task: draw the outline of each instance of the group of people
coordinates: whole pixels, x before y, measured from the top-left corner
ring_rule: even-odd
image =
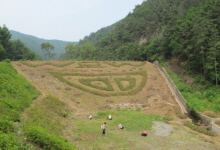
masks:
[[[106,135],[106,122],[105,122],[101,125],[102,133],[104,135]],[[141,133],[141,136],[147,136],[148,134],[149,133],[145,130],[147,129],[143,130]],[[119,124],[118,128],[121,130],[125,128],[121,125],[123,124]],[[112,120],[112,116],[110,114],[107,118],[108,120]],[[89,118],[90,121],[92,119],[92,115],[90,115]]]

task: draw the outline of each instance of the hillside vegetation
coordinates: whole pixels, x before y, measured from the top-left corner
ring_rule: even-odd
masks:
[[[178,61],[176,62],[190,73],[196,73],[200,74],[210,81],[218,85],[219,81],[219,76],[218,71],[220,67],[219,63],[220,47],[219,41],[220,29],[219,30],[220,22],[219,14],[220,6],[220,0],[146,0],[141,5],[137,5],[133,11],[128,14],[125,18],[116,23],[112,26],[106,27],[110,30],[103,30],[103,34],[100,30],[81,40],[78,45],[73,48],[68,49],[67,53],[73,55],[72,59],[108,60],[149,60],[149,61],[170,59],[175,57]],[[108,33],[104,33],[104,31],[108,31]],[[104,35],[101,38],[100,35]],[[90,42],[93,45],[89,45]]]
[[[21,117],[20,114],[25,108],[29,107],[33,100],[34,99],[40,94],[33,85],[28,82],[23,76],[19,75],[18,75],[17,71],[13,68],[9,61],[8,62],[4,61],[6,62],[0,62],[0,149],[6,150],[7,149],[16,150],[25,148],[29,147],[27,143],[18,137],[17,136],[16,132],[17,129],[13,123],[13,122],[17,122],[21,121]]]
[[[20,59],[27,60],[34,60],[36,56],[37,55],[26,46],[18,39],[14,40],[11,40],[11,36],[10,32],[6,26],[4,24],[2,28],[0,25],[0,61],[5,60],[3,59],[18,60],[22,60]]]

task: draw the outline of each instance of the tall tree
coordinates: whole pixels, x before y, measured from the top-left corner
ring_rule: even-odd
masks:
[[[53,56],[56,54],[51,52],[54,50],[54,46],[52,45],[48,42],[47,43],[43,43],[41,44],[41,48],[44,54],[46,60],[48,57],[48,59],[53,58]]]
[[[70,43],[65,46],[66,53],[70,58],[71,60],[75,58],[76,58],[76,46],[75,48],[74,43]]]
[[[3,27],[0,27],[0,44],[2,45],[6,52],[5,54],[5,58],[7,58],[11,59],[11,57],[13,57],[12,51],[12,47],[10,46],[12,46],[10,41],[11,37],[10,31],[8,29],[4,24]]]

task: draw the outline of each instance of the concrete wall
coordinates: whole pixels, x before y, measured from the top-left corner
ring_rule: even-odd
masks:
[[[184,98],[179,91],[166,71],[163,67],[161,67],[158,61],[156,61],[152,64],[155,64],[166,77],[171,86],[172,89],[175,93],[179,100],[180,103],[181,101],[182,106],[184,106],[187,112],[190,113],[191,109],[187,104],[186,100]],[[201,119],[202,123],[206,125],[210,126],[210,130],[214,131],[215,132],[219,135],[220,135],[220,127],[217,125],[213,123],[216,121],[220,121],[220,118],[211,118],[202,114],[198,112],[196,112]]]
[[[213,122],[213,119],[198,112],[197,113],[201,120],[203,124],[208,125],[210,125],[211,122]]]
[[[220,136],[220,130],[219,126],[212,122],[210,124],[210,130],[216,132],[218,136],[219,134]]]

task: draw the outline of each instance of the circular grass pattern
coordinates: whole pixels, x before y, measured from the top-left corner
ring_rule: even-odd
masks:
[[[89,79],[85,79],[81,78],[83,79],[79,79],[79,82],[83,84],[97,89],[109,91],[114,91],[114,90],[111,84],[108,79],[109,78],[99,78]],[[101,86],[97,84],[93,84],[93,81],[98,81],[104,83],[105,86]]]
[[[136,79],[134,78],[114,78],[114,79],[121,91],[126,91],[131,89],[135,87],[136,85]],[[123,83],[124,81],[128,82],[128,85],[124,85]]]

